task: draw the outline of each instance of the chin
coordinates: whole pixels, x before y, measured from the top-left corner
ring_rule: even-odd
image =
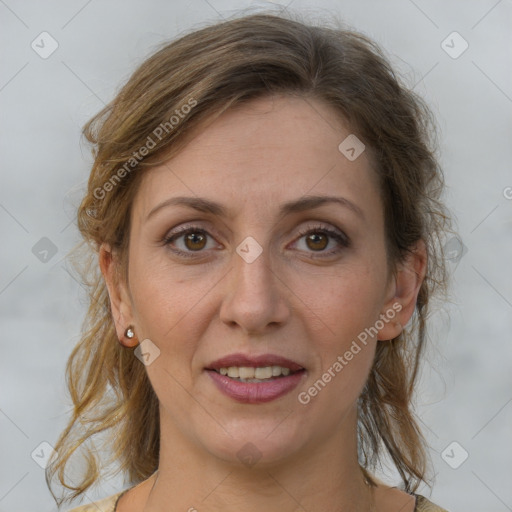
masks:
[[[233,465],[251,468],[257,467],[269,469],[270,467],[279,465],[294,457],[306,443],[303,431],[300,435],[298,430],[280,424],[286,415],[279,418],[274,418],[270,421],[258,422],[260,425],[254,425],[254,419],[251,425],[237,423],[237,428],[225,428],[231,435],[223,431],[220,437],[203,438],[204,448],[215,457]]]

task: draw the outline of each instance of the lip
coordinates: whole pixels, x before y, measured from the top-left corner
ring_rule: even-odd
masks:
[[[220,391],[226,395],[239,402],[253,404],[269,402],[278,398],[290,392],[297,387],[299,383],[307,371],[303,369],[287,376],[282,376],[269,381],[259,383],[238,381],[227,376],[222,375],[214,370],[205,370]]]
[[[284,357],[272,354],[265,354],[257,356],[253,356],[237,353],[219,359],[211,363],[205,370],[220,391],[236,401],[243,403],[255,404],[269,402],[281,397],[295,389],[306,373],[305,369],[299,364]],[[268,381],[259,383],[238,381],[214,371],[231,366],[250,367],[281,366],[285,368],[289,368],[292,373],[287,376],[282,376]]]
[[[227,368],[231,366],[244,367],[254,367],[279,366],[287,368],[294,372],[304,369],[301,365],[284,357],[273,354],[264,354],[257,356],[251,356],[240,353],[235,353],[219,359],[209,364],[206,368],[208,370],[218,370],[221,368]]]

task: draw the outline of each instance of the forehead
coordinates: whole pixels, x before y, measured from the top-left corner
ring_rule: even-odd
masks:
[[[340,144],[352,134],[333,108],[316,99],[285,96],[275,96],[256,99],[228,110],[203,129],[199,128],[184,148],[167,162],[146,172],[136,198],[136,208],[148,213],[155,204],[172,196],[195,196],[208,197],[222,202],[235,209],[266,208],[306,195],[341,194],[354,202],[366,199],[376,200],[367,194],[378,194],[376,179],[366,149],[354,160],[349,160],[339,149]]]

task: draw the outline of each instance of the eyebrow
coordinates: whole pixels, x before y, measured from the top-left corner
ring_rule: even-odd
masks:
[[[288,214],[301,212],[318,208],[327,204],[338,204],[350,210],[363,220],[366,220],[363,211],[357,205],[345,198],[336,196],[327,196],[309,195],[296,200],[290,201],[282,204],[279,210],[280,217],[284,217]],[[159,211],[164,208],[171,206],[185,206],[201,212],[215,215],[221,217],[228,217],[228,211],[225,207],[218,203],[201,197],[185,197],[181,196],[171,198],[164,201],[153,208],[146,217],[146,221]]]

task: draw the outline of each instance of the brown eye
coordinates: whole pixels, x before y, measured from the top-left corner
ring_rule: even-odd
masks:
[[[208,243],[212,244],[214,240],[209,233],[198,227],[189,226],[179,229],[175,232],[170,234],[163,239],[164,245],[168,246],[171,251],[183,257],[195,257],[206,254],[211,247],[208,247]]]
[[[298,249],[304,252],[309,253],[311,257],[329,257],[338,254],[344,249],[350,247],[350,241],[346,235],[341,231],[335,230],[331,228],[322,226],[315,226],[309,225],[305,230],[301,231],[296,245]]]
[[[206,244],[206,237],[204,233],[200,232],[191,232],[184,237],[184,241],[186,248],[195,251],[200,250],[204,248]]]
[[[316,251],[323,250],[327,247],[328,243],[328,238],[325,234],[321,233],[312,233],[307,236],[306,239],[307,246],[311,249]]]

